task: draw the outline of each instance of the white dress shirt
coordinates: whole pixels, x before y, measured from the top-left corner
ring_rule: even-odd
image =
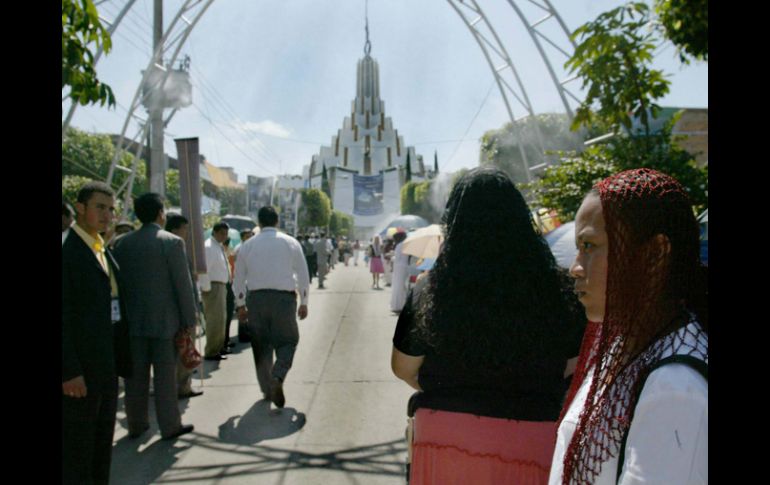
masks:
[[[222,244],[211,237],[204,242],[204,247],[207,269],[207,273],[199,275],[199,284],[201,291],[206,292],[211,291],[211,282],[217,282],[225,284],[230,281],[229,265]]]
[[[301,305],[308,305],[309,279],[307,264],[300,243],[292,237],[279,232],[273,227],[264,227],[258,235],[252,237],[242,244],[236,258],[233,288],[236,298],[236,306],[243,306],[248,291],[268,289],[299,292]]]
[[[616,483],[618,457],[614,456],[602,464],[601,471],[594,481],[594,485],[680,484],[695,485],[708,484],[708,383],[697,371],[683,364],[668,364],[653,371],[647,379],[636,405],[626,444],[623,468],[620,478]],[[558,429],[557,440],[548,485],[561,485],[564,457],[577,425],[578,419],[583,409],[594,369],[590,369]],[[669,356],[670,351],[661,356]]]

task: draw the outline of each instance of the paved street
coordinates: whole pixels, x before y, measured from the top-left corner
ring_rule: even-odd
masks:
[[[380,291],[371,289],[371,276],[360,261],[358,267],[339,264],[328,277],[325,290],[316,290],[317,280],[311,286],[308,319],[299,322],[300,340],[293,366],[285,382],[286,407],[279,411],[263,400],[257,382],[251,349],[248,344],[239,344],[225,362],[204,362],[203,380],[194,375],[193,386],[204,390],[205,395],[180,402],[184,423],[195,424],[195,431],[172,442],[161,442],[153,408],[150,404],[151,430],[139,439],[128,439],[121,391],[113,452],[111,484],[181,483],[202,484],[355,484],[404,484],[406,404],[412,391],[406,384],[396,379],[390,370],[391,339],[397,318],[389,311],[390,287]],[[232,322],[231,335],[237,332],[236,322]]]

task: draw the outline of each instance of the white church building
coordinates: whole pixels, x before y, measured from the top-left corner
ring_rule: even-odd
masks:
[[[323,168],[326,167],[333,208],[354,217],[357,234],[371,234],[382,229],[394,218],[400,215],[400,189],[405,184],[407,159],[409,157],[412,181],[424,181],[428,176],[422,157],[416,153],[414,147],[406,146],[402,137],[394,127],[391,117],[385,117],[385,103],[380,97],[379,72],[378,63],[369,54],[370,44],[366,45],[364,58],[358,61],[357,69],[356,96],[351,105],[350,115],[344,118],[343,125],[333,137],[330,146],[321,146],[319,154],[313,155],[311,164],[305,167],[304,177],[312,188],[321,188]]]

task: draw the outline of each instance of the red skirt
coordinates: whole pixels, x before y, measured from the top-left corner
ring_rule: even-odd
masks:
[[[547,484],[556,438],[555,422],[543,422],[521,421],[478,416],[464,413],[418,409],[415,415],[413,449],[410,477],[410,485],[449,484],[496,484],[537,485]]]

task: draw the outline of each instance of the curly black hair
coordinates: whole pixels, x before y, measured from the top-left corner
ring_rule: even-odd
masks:
[[[530,211],[522,195],[504,172],[490,167],[472,169],[456,184],[448,200],[443,218],[446,236],[443,248],[434,265],[429,280],[418,298],[416,333],[438,356],[466,368],[479,368],[520,366],[523,360],[565,357],[569,339],[577,326],[581,331],[585,324],[584,311],[573,292],[570,278],[559,269],[547,243],[536,228]]]

